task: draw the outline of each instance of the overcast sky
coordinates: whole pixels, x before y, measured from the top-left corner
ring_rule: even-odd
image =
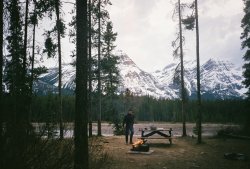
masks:
[[[121,50],[125,53],[142,69],[149,72],[162,69],[168,64],[173,61],[172,53],[173,49],[171,45],[172,41],[176,38],[178,20],[173,21],[172,17],[174,5],[172,4],[178,0],[109,0],[114,4],[107,8],[110,14],[110,19],[113,23],[114,31],[118,33],[116,44],[117,45],[116,50]],[[231,61],[240,67],[243,62],[242,57],[244,52],[241,49],[241,43],[240,36],[242,31],[241,24],[241,20],[244,14],[243,11],[243,0],[198,0],[199,4],[200,47],[200,52],[201,64],[211,58],[217,58],[221,60],[227,60]],[[196,60],[195,31],[184,31],[184,34],[186,41],[184,48],[184,60]],[[69,57],[75,45],[69,43],[67,35],[62,41],[63,62],[66,63],[71,62],[71,57]],[[67,4],[63,7],[64,11],[63,19],[68,23],[71,19],[72,15],[69,14],[73,6],[69,4]],[[45,21],[40,28],[40,32],[43,33],[44,27],[47,29],[55,24]],[[47,65],[55,66],[54,61],[50,60]],[[182,2],[189,2],[193,0],[182,0]],[[75,0],[69,0],[73,2]],[[179,60],[174,60],[176,62]]]
[[[173,60],[171,42],[175,39],[175,35],[178,30],[177,27],[177,21],[172,21],[173,7],[174,9],[173,2],[177,0],[111,0],[113,5],[108,8],[114,29],[118,34],[116,45],[117,45],[117,50],[121,50],[129,55],[140,68],[147,71],[152,71],[163,68]],[[198,0],[199,2],[200,42],[200,55],[202,64],[210,58],[218,58],[224,60],[229,60],[239,65],[243,63],[242,58],[243,52],[240,45],[241,44],[240,35],[242,31],[240,26],[243,15],[243,0]],[[184,58],[187,60],[195,59],[195,32],[190,32],[184,31],[186,42],[184,49]]]

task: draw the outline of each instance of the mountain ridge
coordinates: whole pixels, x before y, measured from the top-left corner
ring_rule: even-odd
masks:
[[[133,94],[138,96],[147,95],[157,98],[175,99],[179,98],[179,88],[173,81],[173,76],[177,63],[168,63],[162,70],[158,70],[151,73],[145,71],[139,68],[129,56],[121,52],[118,55],[120,59],[120,62],[118,67],[120,71],[120,84],[118,88],[118,93],[121,93],[127,89],[129,89]],[[242,74],[242,68],[237,67],[232,63],[228,61],[222,61],[215,59],[209,59],[208,61],[201,65],[201,93],[204,98],[211,99],[220,99],[245,98],[244,93],[247,91],[242,84],[243,79]],[[185,84],[190,97],[191,98],[195,98],[196,92],[196,61],[184,61],[184,67],[185,71],[184,75]],[[62,67],[62,72],[63,76],[62,80],[63,88],[66,91],[74,93],[75,85],[74,81],[75,77],[75,68],[69,64],[64,64]],[[36,85],[36,90],[39,91],[39,84],[48,85],[53,92],[56,92],[56,88],[58,84],[58,68],[52,68],[45,74],[41,75]]]

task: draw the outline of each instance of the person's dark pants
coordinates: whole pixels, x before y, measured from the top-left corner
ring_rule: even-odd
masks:
[[[130,143],[132,143],[133,136],[134,132],[133,125],[126,125],[125,135],[126,143],[128,143],[128,136],[130,133]]]

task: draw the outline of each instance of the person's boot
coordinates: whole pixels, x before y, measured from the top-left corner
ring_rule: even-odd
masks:
[[[127,145],[128,143],[128,135],[125,136],[126,140],[125,139],[126,143]]]
[[[133,134],[130,134],[130,144],[133,144],[133,140],[132,142],[133,138]]]

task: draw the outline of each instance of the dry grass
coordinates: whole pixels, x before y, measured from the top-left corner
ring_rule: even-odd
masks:
[[[108,152],[112,159],[108,165],[110,169],[193,169],[197,168],[206,169],[250,169],[250,158],[246,161],[231,161],[224,158],[224,153],[231,152],[243,153],[250,157],[250,147],[249,140],[221,139],[204,139],[204,143],[199,145],[196,144],[196,139],[188,137],[186,138],[177,138],[173,140],[173,145],[169,145],[169,142],[165,140],[156,140],[150,141],[150,149],[155,150],[151,155],[133,154],[129,154],[127,153],[131,146],[132,145],[124,145],[124,137],[118,136],[113,137],[107,137],[103,138],[103,144],[106,151]]]

